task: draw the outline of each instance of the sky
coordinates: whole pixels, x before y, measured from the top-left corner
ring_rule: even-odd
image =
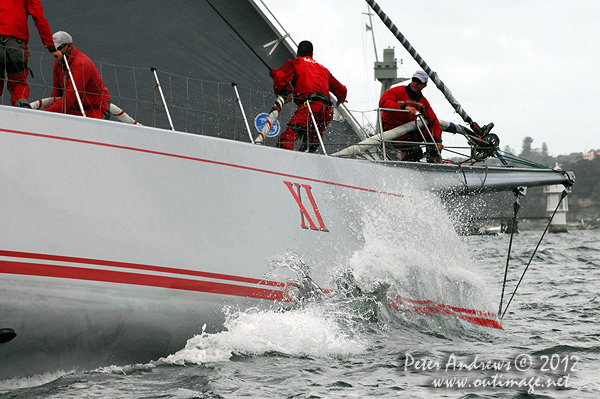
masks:
[[[600,110],[600,0],[452,0],[403,1],[399,0],[375,0],[430,67],[451,91],[468,115],[481,126],[493,122],[495,126],[492,132],[499,136],[501,150],[508,146],[517,154],[521,152],[524,137],[533,137],[532,148],[540,148],[546,143],[549,155],[555,156],[600,149],[600,128],[597,121]],[[372,119],[380,96],[380,83],[373,79],[375,56],[372,33],[365,28],[369,21],[367,2],[360,0],[262,0],[295,41],[310,40],[314,46],[314,58],[329,69],[334,76],[348,87],[348,108],[357,115]],[[378,58],[382,61],[384,48],[394,48],[398,64],[398,76],[409,77],[420,67],[374,12],[372,18]],[[465,124],[431,81],[423,92],[440,119]],[[443,137],[445,145],[465,145],[464,137],[444,132]]]

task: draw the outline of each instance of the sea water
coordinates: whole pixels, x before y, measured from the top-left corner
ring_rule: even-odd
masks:
[[[600,231],[573,231],[563,234],[547,234],[535,255],[531,258],[543,231],[523,231],[514,236],[504,300],[505,307],[530,258],[531,264],[502,321],[504,332],[478,327],[449,316],[390,311],[385,305],[385,291],[414,283],[429,296],[436,289],[448,291],[439,300],[452,301],[457,292],[465,295],[472,306],[498,312],[510,235],[458,237],[441,221],[432,237],[427,231],[443,217],[432,211],[422,221],[408,220],[406,224],[426,224],[415,233],[422,245],[404,243],[392,228],[376,214],[365,213],[365,247],[350,258],[348,265],[339,265],[337,278],[343,278],[348,270],[353,271],[352,280],[339,288],[346,294],[305,298],[287,310],[223,308],[227,324],[222,332],[211,334],[204,332],[189,339],[185,348],[149,363],[107,367],[89,371],[67,370],[57,373],[0,382],[0,398],[360,398],[371,397],[394,398],[596,398],[600,397]],[[391,230],[368,231],[369,219]]]

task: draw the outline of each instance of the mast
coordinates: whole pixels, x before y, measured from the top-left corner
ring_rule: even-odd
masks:
[[[376,62],[380,61],[378,59],[378,55],[376,46],[376,42],[375,40],[373,27],[372,18],[371,19],[372,13],[370,12],[366,12],[368,13],[363,13],[364,15],[368,15],[370,25],[367,25],[367,31],[371,31],[372,38],[373,42],[374,50],[376,61]]]

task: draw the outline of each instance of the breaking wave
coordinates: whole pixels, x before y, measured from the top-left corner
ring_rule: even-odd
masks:
[[[75,369],[71,371],[60,371],[49,373],[40,374],[28,377],[17,377],[5,380],[0,381],[0,395],[4,392],[13,390],[20,389],[35,387],[43,385],[60,378],[75,373]]]
[[[228,310],[225,325],[226,330],[215,334],[202,333],[188,340],[185,348],[165,358],[159,360],[156,364],[169,364],[182,365],[188,363],[199,364],[226,361],[235,356],[252,356],[273,354],[296,357],[330,357],[347,356],[361,353],[366,350],[367,344],[361,336],[354,331],[342,328],[340,320],[346,314],[326,311],[322,306],[304,306],[304,308],[285,311],[252,309],[241,311]]]
[[[485,280],[476,273],[470,271],[477,268],[458,236],[450,219],[439,198],[431,193],[412,190],[408,187],[402,191],[409,194],[402,198],[384,197],[377,206],[365,206],[362,212],[362,232],[364,240],[364,246],[352,255],[344,269],[353,275],[359,287],[364,291],[370,291],[382,284],[389,284],[389,292],[414,300],[426,300],[453,306],[490,312],[494,312],[494,306],[490,300]]]
[[[177,365],[227,361],[236,356],[278,355],[296,357],[345,357],[363,353],[371,348],[373,334],[391,330],[412,330],[416,333],[455,336],[470,336],[476,339],[488,337],[490,332],[447,311],[425,313],[405,304],[426,302],[445,309],[454,308],[493,312],[493,305],[490,300],[484,280],[470,270],[474,265],[458,236],[442,204],[436,196],[409,190],[410,195],[400,198],[389,196],[374,207],[372,203],[363,207],[360,221],[364,246],[350,256],[348,263],[333,266],[328,272],[329,280],[321,287],[311,279],[311,265],[304,262],[301,255],[291,251],[274,261],[267,277],[276,276],[281,269],[291,270],[298,277],[288,282],[287,291],[290,302],[273,309],[226,309],[225,330],[214,334],[204,332],[188,340],[185,348],[156,363]],[[409,301],[399,306],[390,306],[391,298],[402,298]]]

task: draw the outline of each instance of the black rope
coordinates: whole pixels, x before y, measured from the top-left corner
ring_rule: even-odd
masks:
[[[511,296],[510,300],[509,300],[505,309],[500,318],[502,319],[506,313],[506,312],[514,297],[524,277],[524,276],[528,269],[534,256],[538,249],[555,215],[563,200],[567,196],[567,192],[565,188],[562,193],[559,201],[539,241],[533,253],[532,254],[530,259],[526,266],[524,271]]]
[[[464,121],[471,126],[476,125],[472,119],[467,114],[462,107],[454,97],[448,87],[440,80],[438,76],[428,65],[416,51],[387,15],[382,10],[374,0],[365,0],[373,10],[379,17],[384,24],[399,41],[423,70],[424,70],[451,105]]]
[[[463,175],[465,188],[468,190],[469,186],[468,187],[468,182],[466,174],[463,167],[462,168],[462,164],[458,163],[457,165],[462,174]]]
[[[511,233],[506,264],[504,275],[502,290],[499,307],[498,314],[499,316],[502,310],[502,306],[505,289],[507,278],[510,257],[512,246],[514,234],[516,230],[515,226],[516,226],[517,213],[520,208],[519,199],[520,195],[515,191],[516,196],[516,200],[513,206],[513,215],[511,229]]]
[[[484,188],[485,184],[486,183],[489,172],[489,166],[486,164],[484,164],[485,170],[485,176],[480,188],[480,190]]]

